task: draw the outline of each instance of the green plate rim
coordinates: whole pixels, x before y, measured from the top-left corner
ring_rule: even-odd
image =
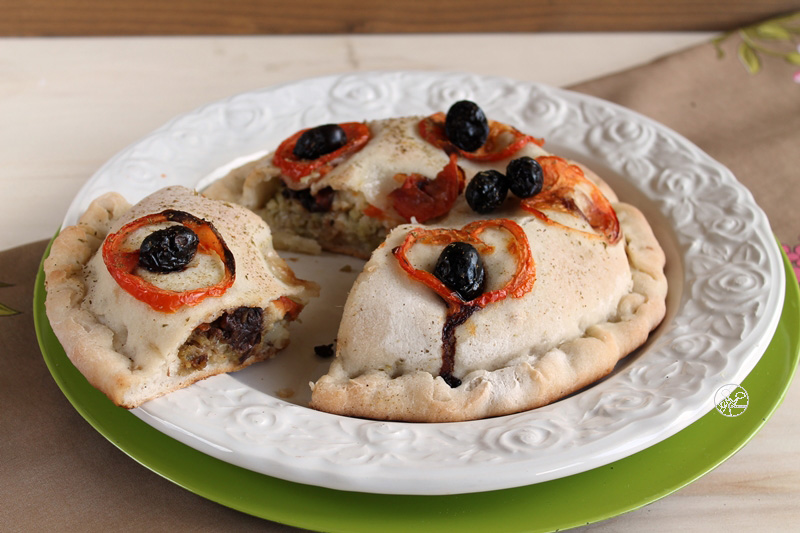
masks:
[[[33,308],[36,336],[49,371],[69,402],[89,424],[122,451],[147,468],[187,490],[222,505],[258,517],[301,528],[335,532],[373,532],[378,524],[383,532],[440,531],[444,526],[462,531],[535,532],[565,529],[600,521],[645,506],[693,482],[732,456],[752,438],[781,404],[792,381],[800,356],[800,289],[787,256],[779,244],[787,277],[785,301],[777,330],[762,359],[742,383],[751,401],[745,413],[735,418],[724,417],[714,409],[681,432],[649,448],[608,465],[579,474],[534,485],[482,493],[436,496],[403,496],[347,492],[291,482],[259,474],[210,457],[157,431],[124,409],[114,406],[103,394],[91,387],[67,358],[51,328],[44,310],[44,275],[41,263],[34,288]],[[49,255],[49,244],[41,262]]]

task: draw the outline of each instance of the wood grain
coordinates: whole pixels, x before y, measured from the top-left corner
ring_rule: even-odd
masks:
[[[8,0],[1,1],[3,15],[0,19],[0,36],[193,35],[284,34],[421,33],[584,31],[718,31],[730,29],[800,9],[799,0],[648,0],[497,0],[493,2],[485,0],[295,0]]]

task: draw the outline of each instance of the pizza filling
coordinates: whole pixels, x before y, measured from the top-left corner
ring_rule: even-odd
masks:
[[[208,365],[241,364],[251,357],[258,356],[265,359],[287,345],[289,323],[294,317],[294,313],[288,313],[280,320],[272,322],[261,307],[240,307],[232,311],[224,313],[211,323],[202,324],[194,330],[187,341],[179,348],[178,355],[180,363],[179,374],[184,375],[203,369]]]
[[[373,249],[380,245],[387,235],[387,227],[381,219],[366,214],[369,210],[369,205],[361,194],[348,191],[335,191],[328,187],[324,188],[312,195],[308,189],[298,191],[290,189],[282,182],[278,182],[277,190],[258,213],[268,223],[274,234],[276,246],[296,251],[309,251],[302,241],[314,241],[324,250],[351,254],[359,257],[368,258]]]

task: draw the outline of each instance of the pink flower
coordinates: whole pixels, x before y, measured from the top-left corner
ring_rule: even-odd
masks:
[[[794,73],[793,78],[794,82],[799,83],[800,83],[800,70],[799,70]]]
[[[793,249],[784,243],[782,246],[789,259],[793,262],[797,262],[800,258],[800,245],[796,245]]]
[[[800,245],[797,245],[792,248],[784,244],[782,246],[793,267],[794,272],[800,283]]]

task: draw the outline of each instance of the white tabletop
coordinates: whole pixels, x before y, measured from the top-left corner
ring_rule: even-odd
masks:
[[[85,180],[114,154],[177,115],[230,95],[279,83],[321,75],[351,71],[398,70],[464,71],[564,86],[646,62],[657,57],[709,39],[708,33],[631,34],[540,34],[417,36],[332,36],[57,39],[0,39],[0,228],[0,251],[54,235],[70,202]],[[800,386],[791,387],[786,403],[760,433],[732,459],[698,481],[645,508],[586,528],[592,531],[787,531],[795,528],[800,517],[800,456],[797,451],[800,436],[793,408],[800,405]]]

